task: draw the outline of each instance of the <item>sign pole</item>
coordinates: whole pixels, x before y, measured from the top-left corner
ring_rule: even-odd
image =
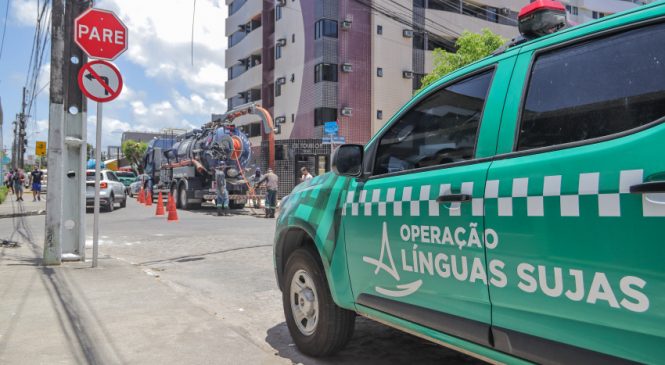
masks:
[[[101,155],[101,144],[102,122],[102,108],[103,103],[98,102],[97,105],[96,135],[95,158],[95,186],[94,209],[93,238],[93,251],[92,266],[93,268],[97,267],[98,255],[99,222],[100,206],[100,193]],[[109,203],[113,205],[113,202]]]

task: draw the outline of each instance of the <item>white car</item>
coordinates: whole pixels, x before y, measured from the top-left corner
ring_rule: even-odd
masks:
[[[116,203],[119,203],[121,208],[126,207],[127,199],[126,189],[112,170],[102,170],[100,180],[100,204],[105,210],[109,212],[113,211]],[[86,207],[94,207],[95,187],[95,170],[87,170],[86,175]]]

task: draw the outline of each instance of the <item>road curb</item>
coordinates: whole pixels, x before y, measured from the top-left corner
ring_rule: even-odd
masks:
[[[35,211],[28,211],[20,213],[4,214],[0,214],[0,219],[11,218],[21,217],[30,216],[44,215],[46,214],[46,210],[39,210]]]

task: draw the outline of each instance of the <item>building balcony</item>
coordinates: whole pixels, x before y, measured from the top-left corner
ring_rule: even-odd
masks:
[[[515,37],[519,34],[516,26],[505,25],[492,22],[471,16],[442,10],[426,9],[426,17],[433,22],[437,24],[446,24],[447,27],[460,32],[466,30],[475,33],[480,33],[484,28],[488,28],[493,32],[502,36],[507,39],[511,39]],[[427,25],[428,30],[434,33],[438,33],[436,29],[431,29],[428,20]]]
[[[225,86],[225,94],[229,96],[235,95],[243,91],[250,89],[260,88],[262,81],[262,65],[258,65],[248,70],[234,79],[226,81]]]
[[[247,23],[257,16],[262,13],[263,1],[251,0],[245,3],[237,12],[227,18],[225,24],[225,36],[229,36],[238,30],[240,26]]]
[[[237,44],[225,51],[225,67],[229,68],[238,62],[238,60],[246,58],[253,54],[257,54],[263,48],[262,28],[259,27],[248,34]]]

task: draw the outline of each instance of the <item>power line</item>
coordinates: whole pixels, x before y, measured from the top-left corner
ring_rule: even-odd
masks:
[[[0,60],[2,57],[2,55],[4,47],[4,43],[6,31],[8,16],[10,1],[11,0],[7,0],[6,9],[4,18],[4,22],[2,35],[2,39],[0,42]]]

